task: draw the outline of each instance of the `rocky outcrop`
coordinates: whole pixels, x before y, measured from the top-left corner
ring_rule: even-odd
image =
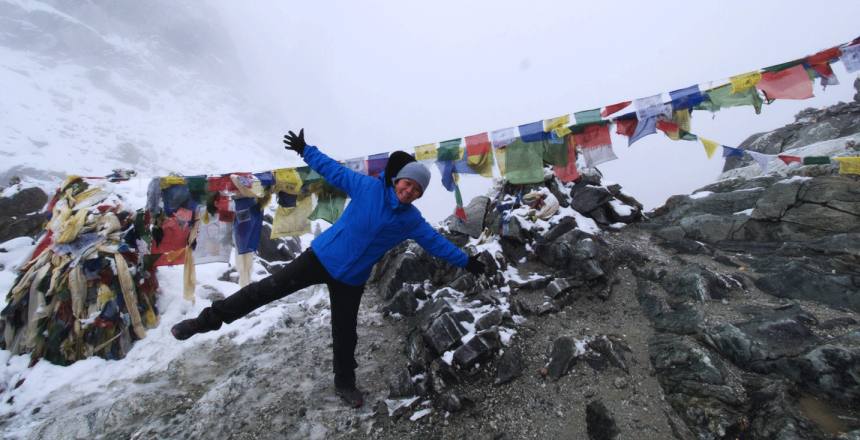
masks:
[[[42,230],[44,224],[48,217],[47,213],[41,212],[48,201],[48,196],[39,188],[32,187],[23,189],[10,197],[0,197],[0,243],[4,242],[13,238],[23,236],[36,237]]]

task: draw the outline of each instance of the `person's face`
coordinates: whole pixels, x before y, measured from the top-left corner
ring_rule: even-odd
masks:
[[[411,179],[403,178],[396,181],[394,189],[395,189],[395,193],[399,201],[404,204],[409,204],[421,197],[422,193],[420,186],[416,182]]]

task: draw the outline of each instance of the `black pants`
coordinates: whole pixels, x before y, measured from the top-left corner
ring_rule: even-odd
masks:
[[[222,322],[230,323],[244,316],[261,306],[284,297],[296,291],[312,285],[325,283],[329,289],[331,308],[331,323],[333,346],[333,368],[336,387],[355,387],[355,369],[357,365],[354,356],[357,340],[357,317],[364,286],[352,286],[336,280],[330,275],[317,258],[312,249],[309,248],[293,261],[277,272],[257,282],[251,283],[225,299],[213,302],[212,306],[203,310],[199,317],[213,329],[219,328]]]

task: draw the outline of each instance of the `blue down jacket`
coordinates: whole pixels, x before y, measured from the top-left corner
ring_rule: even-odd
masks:
[[[387,251],[406,239],[413,239],[433,256],[443,259],[458,267],[465,267],[469,257],[430,226],[415,206],[399,202],[392,187],[384,185],[383,179],[363,175],[344,166],[322,153],[314,146],[307,145],[304,150],[304,160],[314,170],[324,177],[328,182],[346,192],[351,200],[340,219],[310,244],[322,264],[332,277],[344,283],[356,286],[363,285],[369,277],[373,266]]]

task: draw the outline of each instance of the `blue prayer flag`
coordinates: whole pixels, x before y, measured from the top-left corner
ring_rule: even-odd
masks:
[[[543,121],[538,121],[528,124],[520,125],[519,127],[520,137],[523,142],[539,142],[549,138],[549,133],[543,131]]]
[[[741,157],[742,159],[744,150],[741,148],[727,147],[729,146],[722,145],[723,151],[723,157],[726,158],[734,156],[735,157]]]
[[[647,118],[643,120],[639,120],[633,135],[629,137],[628,142],[628,146],[631,146],[633,143],[646,136],[656,133],[656,129],[657,117],[653,116]]]
[[[689,87],[670,92],[670,96],[672,105],[675,110],[688,108],[692,108],[704,101],[704,97],[697,84]]]

